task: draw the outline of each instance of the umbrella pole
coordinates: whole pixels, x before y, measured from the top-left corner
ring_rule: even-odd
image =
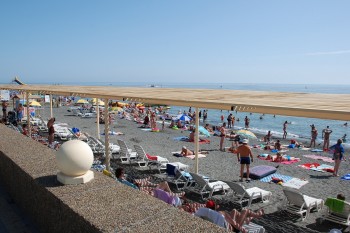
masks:
[[[104,111],[105,117],[104,115],[105,127],[105,161],[106,168],[109,172],[110,170],[110,158],[109,141],[109,119],[108,104],[106,107],[106,103],[110,102],[109,101],[109,99],[107,97],[104,101],[105,103],[105,107]]]
[[[198,173],[199,161],[198,162],[199,145],[199,110],[197,106],[196,108],[195,123],[196,127],[195,136],[195,156],[196,162],[195,173],[199,174]]]
[[[50,116],[51,119],[53,117],[53,113],[52,100],[52,94],[50,94],[50,114],[51,118]]]
[[[100,132],[99,117],[100,119],[99,112],[99,102],[97,101],[96,109],[97,119],[97,136],[99,140],[100,138]]]
[[[27,124],[29,135],[30,138],[31,136],[31,130],[30,119],[29,104],[29,92],[26,92],[26,98],[27,106],[26,104],[27,116]]]

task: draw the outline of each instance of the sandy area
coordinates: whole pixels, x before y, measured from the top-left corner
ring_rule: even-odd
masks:
[[[343,181],[338,177],[333,177],[332,173],[307,170],[297,166],[306,163],[334,164],[304,157],[301,155],[310,154],[322,155],[330,157],[331,155],[323,152],[317,153],[295,149],[289,149],[287,154],[301,159],[302,161],[288,165],[270,162],[258,159],[257,155],[270,152],[265,150],[253,148],[254,157],[255,159],[252,166],[263,165],[278,166],[277,173],[298,178],[307,180],[309,182],[298,190],[302,193],[313,197],[325,199],[328,197],[334,197],[339,193],[343,193],[348,201],[350,198],[350,181]],[[242,182],[247,188],[255,186],[273,192],[272,200],[268,203],[254,202],[251,208],[255,210],[260,208],[264,208],[266,214],[263,218],[254,220],[257,223],[264,226],[268,232],[329,232],[330,229],[336,228],[340,229],[342,226],[327,222],[319,223],[320,218],[326,211],[317,212],[313,212],[308,219],[302,222],[297,216],[287,214],[284,212],[279,211],[284,195],[282,190],[283,186],[272,183],[265,183],[258,180],[254,180],[250,183]],[[191,172],[194,172],[195,165],[195,161],[187,158],[182,158],[174,157],[171,152],[180,150],[183,145],[194,150],[194,143],[173,140],[175,137],[184,136],[189,136],[189,131],[174,130],[167,127],[164,131],[158,133],[146,131],[142,131],[137,123],[123,119],[117,119],[113,122],[112,129],[115,131],[122,132],[126,135],[114,136],[110,136],[110,141],[116,143],[118,138],[124,140],[131,149],[135,143],[141,145],[148,154],[165,157],[172,162],[178,161],[189,165]],[[239,182],[239,172],[240,166],[237,161],[236,155],[228,152],[223,152],[219,151],[219,137],[213,135],[210,139],[210,144],[201,144],[199,149],[208,150],[209,154],[204,158],[199,158],[199,173],[215,179]],[[90,134],[96,136],[96,118],[84,118],[73,116],[67,111],[67,107],[61,107],[59,108],[54,108],[54,115],[57,122],[63,122],[67,123],[72,127],[77,127],[82,131]],[[218,201],[222,208],[227,210],[240,207],[232,201],[232,197],[223,198],[219,196]],[[349,173],[349,157],[346,161],[342,161],[340,169],[340,176]],[[48,118],[50,110],[47,108],[41,112],[44,118]],[[198,196],[188,194],[188,197],[195,201],[199,201]],[[250,140],[249,145],[261,144],[262,142],[254,140]],[[232,144],[227,138],[224,144],[228,147]],[[141,173],[132,173],[141,177],[145,175]],[[105,125],[100,125],[102,133]],[[113,167],[118,166],[118,163],[113,162]],[[288,144],[288,141],[282,141],[282,144]],[[348,151],[344,154],[349,155]],[[318,149],[322,149],[320,145]]]

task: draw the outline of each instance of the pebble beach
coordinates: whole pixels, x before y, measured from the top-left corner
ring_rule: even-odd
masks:
[[[291,164],[284,164],[267,161],[257,158],[261,154],[273,153],[266,150],[261,149],[263,135],[257,135],[258,139],[249,139],[249,145],[258,147],[252,149],[254,156],[254,161],[251,166],[265,165],[277,167],[276,173],[307,181],[298,191],[306,195],[324,200],[328,197],[334,197],[341,192],[345,196],[346,200],[350,200],[350,181],[339,179],[349,172],[349,150],[345,152],[346,161],[342,161],[339,172],[340,177],[335,177],[330,172],[322,172],[304,169],[297,165],[308,163],[318,163],[333,166],[333,162],[327,162],[305,157],[303,155],[318,155],[331,158],[331,154],[327,152],[313,152],[309,150],[289,149],[284,153],[301,160]],[[262,208],[266,211],[263,218],[255,219],[254,222],[263,226],[269,232],[328,232],[332,229],[345,229],[344,226],[322,220],[322,216],[326,213],[326,208],[319,212],[313,212],[304,222],[296,215],[291,215],[281,211],[284,198],[283,186],[270,182],[262,182],[256,179],[250,182],[240,182],[247,188],[258,187],[272,192],[272,197],[268,203],[254,202],[250,209],[256,210]],[[194,143],[175,140],[176,137],[189,136],[190,131],[175,130],[166,127],[164,131],[156,132],[145,131],[140,129],[140,125],[132,121],[116,117],[110,128],[117,133],[122,131],[123,135],[109,135],[110,142],[117,144],[117,139],[124,140],[130,149],[135,145],[141,145],[147,154],[161,156],[166,158],[171,162],[180,162],[189,165],[189,172],[195,172],[195,160],[184,157],[174,157],[172,152],[180,151],[183,145],[194,151]],[[209,151],[205,158],[199,158],[199,173],[216,180],[239,182],[239,177],[240,165],[235,154],[227,150],[223,152],[219,150],[219,137],[211,135],[209,144],[201,144],[199,149]],[[78,127],[81,132],[85,132],[96,137],[96,118],[84,118],[72,115],[67,106],[54,108],[53,112],[56,122],[67,123],[69,127]],[[239,207],[230,196],[217,195],[212,197],[219,205],[222,210],[228,210]],[[126,170],[139,178],[150,175],[129,166]],[[50,108],[46,106],[41,112],[42,119],[48,119],[50,115]],[[204,203],[199,196],[186,193],[186,197],[190,200]],[[281,145],[288,145],[290,141],[272,137],[272,141],[281,140]],[[122,165],[117,161],[111,160],[112,169]],[[225,142],[225,147],[230,147],[233,143],[227,138]],[[104,125],[100,124],[100,132],[104,131]],[[318,145],[317,149],[322,149],[322,145]],[[159,122],[157,127],[162,128]],[[100,139],[105,140],[102,134]],[[303,144],[308,145],[309,141]]]

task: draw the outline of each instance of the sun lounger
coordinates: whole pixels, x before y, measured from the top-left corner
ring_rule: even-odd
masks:
[[[168,159],[158,156],[153,156],[155,157],[155,161],[154,159],[150,159],[149,155],[148,157],[144,150],[140,145],[134,145],[134,147],[136,151],[139,158],[143,158],[143,160],[147,162],[147,164],[151,169],[151,166],[155,166],[157,170],[161,173],[161,171],[166,169],[166,166],[169,161],[168,160]]]
[[[303,222],[310,214],[311,210],[312,209],[316,209],[317,211],[321,210],[325,202],[321,199],[314,198],[303,194],[297,190],[285,188],[283,191],[285,195],[284,206],[284,210],[291,213],[298,214],[299,214]]]
[[[327,198],[325,204],[327,207],[327,213],[324,219],[330,221],[350,227],[350,203],[345,201],[334,198]]]
[[[72,136],[72,133],[69,131],[67,127],[63,127],[56,125],[54,125],[55,131],[54,136],[55,134],[55,137],[61,138],[59,139],[65,141],[69,140]]]
[[[129,164],[137,162],[137,161],[141,159],[138,159],[137,157],[137,153],[130,150],[127,146],[125,142],[121,140],[117,140],[118,144],[120,147],[120,159],[122,164]]]
[[[185,189],[192,192],[199,194],[202,198],[204,201],[204,196],[208,194],[208,198],[211,198],[214,193],[220,191],[225,194],[230,188],[225,182],[216,180],[204,179],[203,176],[194,173],[190,173],[190,174],[194,181],[194,185],[187,185]]]
[[[193,180],[192,176],[187,172],[179,169],[175,166],[170,163],[168,163],[166,167],[167,175],[166,179],[168,183],[171,183],[175,185],[177,189],[177,190],[181,190],[185,189],[187,185],[190,185]]]
[[[273,194],[269,191],[264,190],[257,187],[254,187],[247,189],[242,185],[238,183],[232,182],[228,182],[227,180],[227,185],[231,188],[238,199],[236,202],[238,202],[243,208],[242,203],[244,202],[248,202],[247,207],[251,206],[253,200],[257,199],[261,199],[262,202],[269,202],[270,199],[272,195]]]

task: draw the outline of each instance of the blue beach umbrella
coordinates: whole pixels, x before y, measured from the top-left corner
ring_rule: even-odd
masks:
[[[189,116],[185,114],[181,114],[177,116],[176,119],[177,120],[186,121],[190,121],[193,119],[189,117]]]

